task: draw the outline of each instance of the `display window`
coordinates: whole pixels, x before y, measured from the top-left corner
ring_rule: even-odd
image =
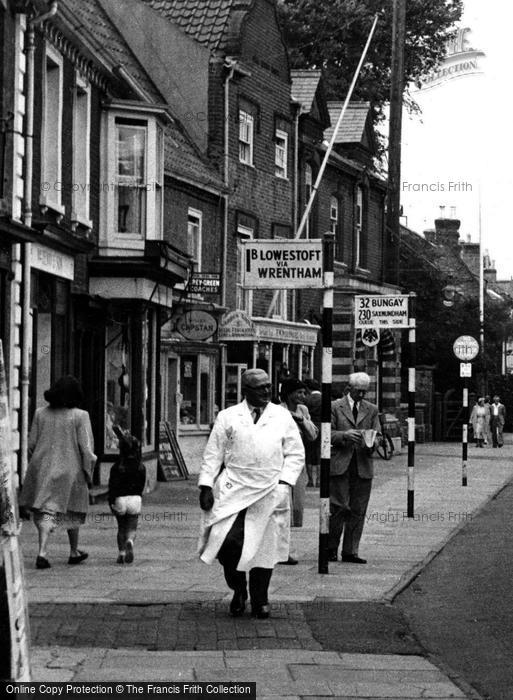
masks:
[[[180,409],[179,418],[181,427],[188,428],[207,429],[213,419],[213,395],[214,361],[212,355],[202,354],[185,354],[180,357]]]
[[[131,331],[127,316],[115,320],[113,324],[106,329],[105,386],[106,403],[105,408],[105,424],[104,447],[106,453],[118,451],[118,440],[112,427],[119,426],[122,430],[131,430],[131,401],[130,382],[132,359],[131,354]]]

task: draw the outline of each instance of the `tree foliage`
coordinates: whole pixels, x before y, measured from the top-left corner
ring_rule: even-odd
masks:
[[[388,101],[390,90],[393,0],[288,0],[281,0],[278,5],[286,41],[289,47],[292,66],[298,68],[322,68],[326,79],[329,99],[343,99],[346,94],[372,24],[374,15],[378,12],[379,18],[375,33],[361,74],[355,89],[354,98],[369,101],[379,109]],[[456,22],[460,19],[463,6],[462,0],[408,0],[406,8],[405,73],[405,85],[414,84],[419,85],[421,78],[435,68],[445,56],[445,42],[454,36]]]

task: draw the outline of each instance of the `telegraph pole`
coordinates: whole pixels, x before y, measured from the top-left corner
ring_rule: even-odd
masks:
[[[404,81],[404,59],[406,0],[393,0],[392,56],[390,102],[389,129],[387,211],[386,222],[387,232],[386,239],[389,252],[387,262],[389,281],[399,283],[400,226],[401,152],[402,116]]]

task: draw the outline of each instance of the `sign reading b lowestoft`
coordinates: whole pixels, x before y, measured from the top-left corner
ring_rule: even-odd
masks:
[[[244,250],[244,275],[243,286],[250,289],[264,287],[268,289],[303,288],[323,288],[322,251],[322,240],[263,240],[255,241],[251,240],[243,242]]]

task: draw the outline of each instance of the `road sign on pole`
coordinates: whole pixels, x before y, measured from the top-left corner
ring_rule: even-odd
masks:
[[[479,343],[474,337],[467,335],[463,336],[459,336],[454,342],[453,347],[453,351],[456,357],[462,362],[468,362],[474,359],[479,354]]]
[[[355,296],[355,328],[365,329],[368,328],[393,328],[397,329],[410,327],[409,316],[409,295],[367,295],[363,296]]]
[[[274,289],[323,288],[323,267],[322,263],[323,251],[321,240],[249,240],[242,243],[244,247],[243,286],[248,289],[259,288]]]

